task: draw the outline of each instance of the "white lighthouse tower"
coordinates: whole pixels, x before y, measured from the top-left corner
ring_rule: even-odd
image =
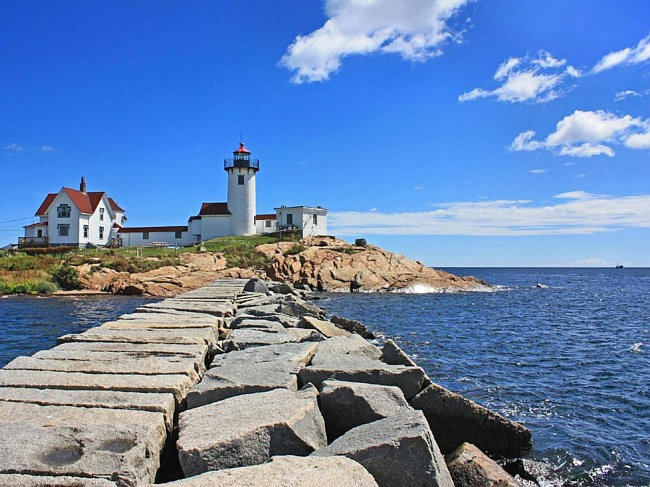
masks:
[[[224,168],[228,174],[228,209],[231,214],[231,235],[248,235],[256,233],[255,219],[256,211],[256,188],[255,177],[259,169],[259,160],[251,158],[251,153],[241,142],[239,148],[233,152],[233,158],[224,159]]]

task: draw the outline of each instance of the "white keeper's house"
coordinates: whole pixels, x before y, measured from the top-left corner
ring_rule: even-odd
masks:
[[[260,168],[259,160],[251,158],[251,152],[241,143],[232,158],[224,159],[224,168],[228,176],[227,202],[206,202],[202,204],[198,214],[190,217],[186,226],[154,226],[126,227],[125,211],[111,198],[103,192],[86,192],[86,184],[83,177],[79,191],[64,187],[57,193],[49,193],[35,215],[41,220],[25,227],[25,236],[19,240],[19,245],[72,246],[183,246],[205,241],[216,237],[234,235],[249,235],[293,231],[304,237],[327,235],[327,209],[321,207],[297,206],[281,206],[275,209],[275,213],[256,214],[256,176]]]

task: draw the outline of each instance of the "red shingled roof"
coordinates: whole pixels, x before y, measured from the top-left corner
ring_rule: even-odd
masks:
[[[46,226],[49,224],[46,222],[39,222],[24,226],[23,228],[26,228],[40,226]]]
[[[255,220],[276,220],[276,214],[260,214],[255,216]]]
[[[188,231],[188,226],[160,226],[158,227],[138,227],[120,228],[117,233],[126,233],[155,232],[184,232]]]
[[[245,153],[250,154],[251,152],[245,147],[243,143],[240,143],[240,145],[238,149],[234,151],[234,154],[243,153]]]
[[[81,213],[93,214],[99,204],[104,196],[106,192],[90,192],[84,193],[80,191],[69,188],[62,188],[77,207]],[[47,210],[54,200],[57,195],[57,192],[48,194],[36,213],[36,216],[44,215]],[[124,211],[112,198],[108,197],[108,201],[113,211]]]
[[[216,203],[203,203],[198,216],[213,215],[231,215],[226,202],[220,202]]]
[[[124,212],[125,210],[118,205],[113,198],[109,197],[108,196],[108,200],[110,205],[114,212],[115,211]]]
[[[49,193],[46,197],[43,202],[38,209],[35,215],[35,216],[39,216],[44,215],[47,210],[57,195],[57,193]]]

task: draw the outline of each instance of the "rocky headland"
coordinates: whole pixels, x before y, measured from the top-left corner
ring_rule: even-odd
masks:
[[[301,289],[328,292],[437,292],[482,291],[490,290],[490,285],[473,277],[459,277],[444,271],[427,267],[422,263],[382,249],[373,245],[355,246],[334,237],[316,237],[294,242],[282,242],[259,245],[250,251],[263,255],[266,265],[247,268],[229,266],[228,261],[220,252],[179,253],[180,264],[162,267],[146,272],[120,272],[103,266],[100,260],[76,266],[80,282],[85,289],[119,294],[170,297],[205,285],[219,278],[267,278],[292,284]]]

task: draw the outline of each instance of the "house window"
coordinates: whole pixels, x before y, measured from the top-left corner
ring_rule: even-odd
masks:
[[[104,213],[105,209],[104,208],[100,208],[99,211],[99,217],[100,221],[103,221],[104,219]]]
[[[293,214],[287,214],[287,225],[293,225]]]
[[[315,227],[318,223],[317,214],[314,214],[313,217],[313,224]]]
[[[88,238],[89,231],[89,227],[88,225],[84,225],[83,228],[83,238]]]
[[[69,232],[70,226],[69,224],[59,224],[58,226],[57,224],[58,231],[58,235],[63,237],[64,235],[65,237],[69,236]]]
[[[99,228],[99,238],[101,241],[104,237],[104,228],[105,227],[101,226]]]
[[[143,232],[143,234],[142,238],[145,239],[149,239],[149,232]]]
[[[57,210],[57,214],[58,218],[70,218],[71,211],[71,207],[66,204],[62,204],[58,206]]]
[[[175,234],[175,238],[177,239],[181,239],[182,237],[182,231],[176,231]]]
[[[265,227],[269,228],[273,225],[272,224],[271,220],[266,220],[265,223]]]
[[[244,175],[238,175],[238,185],[244,185]]]
[[[39,238],[43,236],[42,233],[42,229],[38,229],[37,232],[37,237],[39,237]]]

